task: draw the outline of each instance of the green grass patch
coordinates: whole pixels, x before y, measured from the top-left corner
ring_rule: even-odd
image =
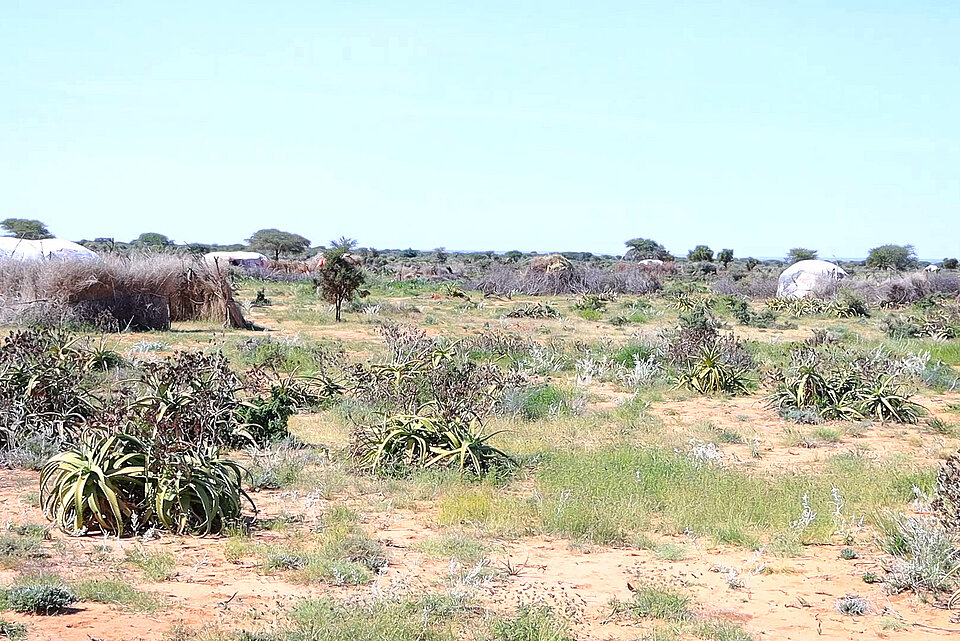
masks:
[[[558,617],[550,607],[543,605],[521,605],[514,615],[495,620],[490,627],[492,641],[574,641],[565,621]]]
[[[675,562],[684,560],[686,557],[686,548],[682,545],[667,543],[655,547],[653,551],[654,557],[658,559]]]
[[[663,587],[650,584],[641,584],[632,588],[632,598],[628,601],[614,601],[612,605],[615,613],[639,619],[656,619],[674,622],[686,621],[692,618],[690,608],[691,600],[685,596]]]
[[[544,530],[601,543],[620,542],[628,532],[644,531],[655,520],[662,530],[673,533],[689,530],[728,543],[752,544],[761,535],[784,531],[800,516],[802,499],[805,494],[818,515],[804,536],[809,541],[825,541],[831,533],[830,502],[832,485],[839,488],[849,512],[866,516],[881,508],[903,504],[913,499],[912,486],[931,489],[935,470],[915,470],[906,465],[876,465],[857,457],[835,457],[821,474],[747,472],[700,463],[684,455],[661,450],[630,447],[617,447],[589,452],[556,453],[546,458],[537,476],[542,498],[541,513]]]
[[[932,361],[942,361],[951,365],[960,365],[960,340],[952,340],[948,341],[922,341],[920,348],[930,353]]]
[[[262,571],[269,574],[287,572],[289,580],[300,583],[323,583],[335,585],[362,585],[370,582],[378,571],[387,565],[388,560],[383,545],[372,539],[351,523],[338,523],[326,526],[321,532],[307,539],[288,543],[244,543],[242,539],[227,550],[228,557],[235,559],[252,553],[259,558]]]
[[[125,581],[106,579],[107,580],[89,579],[73,583],[72,588],[75,594],[82,600],[92,602],[108,604],[130,612],[151,613],[156,611],[160,606],[161,600],[155,595],[138,590]]]
[[[416,548],[430,558],[446,560],[454,559],[463,564],[475,564],[483,559],[486,554],[486,548],[479,540],[459,533],[433,537],[418,544]]]
[[[896,461],[881,465],[856,456],[837,456],[826,463],[823,470],[813,473],[765,472],[727,468],[699,462],[689,456],[660,449],[625,446],[612,446],[587,452],[555,452],[545,455],[535,475],[536,492],[530,499],[483,487],[452,489],[439,499],[439,516],[441,524],[470,524],[500,533],[517,528],[566,536],[574,540],[605,544],[622,544],[640,532],[656,531],[673,534],[689,531],[721,542],[752,547],[763,541],[787,537],[796,544],[826,542],[833,531],[831,491],[835,485],[844,497],[846,514],[871,518],[878,510],[900,506],[914,499],[913,485],[930,492],[937,472]],[[800,532],[791,526],[802,514],[804,495],[817,516]]]
[[[450,641],[459,638],[456,627],[457,620],[465,614],[465,603],[458,598],[445,596],[426,596],[418,598],[385,598],[347,604],[342,604],[329,599],[304,600],[295,605],[290,613],[291,627],[283,638],[292,641],[312,641],[320,638],[326,641]]]
[[[17,526],[12,526],[6,531],[0,534],[0,567],[7,569],[17,568],[31,561],[41,559],[47,556],[42,546],[43,542],[49,538],[49,533],[46,527],[30,524]]]
[[[142,572],[147,580],[151,582],[159,582],[171,579],[176,575],[176,560],[170,552],[150,552],[140,548],[126,551],[125,561]]]

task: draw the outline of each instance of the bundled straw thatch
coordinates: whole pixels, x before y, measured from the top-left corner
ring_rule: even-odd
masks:
[[[147,255],[130,257],[110,256],[96,260],[0,261],[0,322],[7,324],[17,323],[69,321],[94,324],[104,329],[121,330],[169,329],[171,322],[195,320],[215,320],[231,327],[247,327],[229,284],[217,267],[192,258],[167,255]]]

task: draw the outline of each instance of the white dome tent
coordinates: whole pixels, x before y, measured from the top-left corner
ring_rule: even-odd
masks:
[[[50,259],[83,260],[92,260],[99,257],[96,253],[74,242],[55,238],[39,240],[29,240],[10,237],[0,237],[0,258],[19,260],[41,260]]]
[[[777,295],[778,297],[795,299],[821,295],[825,289],[848,276],[847,272],[837,265],[824,260],[804,260],[796,263],[787,268],[779,277]]]

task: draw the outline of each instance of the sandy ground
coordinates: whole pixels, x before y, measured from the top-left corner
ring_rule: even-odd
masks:
[[[886,596],[878,585],[866,585],[860,578],[865,571],[880,572],[879,561],[868,551],[852,562],[839,559],[839,546],[806,546],[803,556],[779,559],[736,548],[708,546],[701,540],[673,538],[687,550],[683,561],[661,561],[645,550],[598,547],[577,550],[567,541],[543,536],[513,540],[492,540],[489,564],[495,576],[474,587],[480,603],[504,612],[519,603],[546,602],[573,618],[578,640],[641,639],[645,626],[611,617],[610,599],[630,599],[628,584],[664,583],[691,595],[701,613],[739,622],[757,638],[783,640],[885,638],[940,638],[949,631],[960,633],[960,624],[951,623],[951,612],[921,602],[913,595]],[[172,580],[138,586],[164,597],[166,607],[154,615],[132,614],[102,604],[80,603],[70,613],[57,616],[4,615],[29,626],[31,640],[67,641],[160,639],[180,625],[201,629],[206,626],[255,628],[276,622],[285,608],[299,598],[330,594],[340,597],[386,590],[439,590],[449,587],[449,563],[426,558],[417,548],[418,543],[441,533],[427,504],[420,510],[363,513],[364,528],[388,547],[391,564],[373,585],[351,588],[293,585],[281,576],[262,576],[251,558],[229,563],[223,554],[223,539],[167,536],[148,542],[90,537],[70,539],[56,532],[48,545],[53,569],[69,580],[103,576],[116,572],[138,583],[136,570],[117,569],[124,550],[140,547],[150,551],[169,551],[178,559],[177,574]],[[328,508],[348,502],[360,508],[371,505],[377,496],[334,497],[330,501],[288,492],[262,492],[256,496],[263,517],[302,513],[304,529],[316,524]],[[0,478],[0,510],[4,523],[42,523],[42,516],[32,496],[38,475],[28,472],[5,472]],[[853,592],[869,599],[874,613],[863,617],[842,616],[835,608],[837,598]],[[892,620],[903,621],[904,631],[885,631],[880,628]],[[727,578],[733,570],[743,587],[730,589]],[[256,536],[266,541],[277,533],[257,532]],[[3,571],[0,580],[10,581],[15,572]]]

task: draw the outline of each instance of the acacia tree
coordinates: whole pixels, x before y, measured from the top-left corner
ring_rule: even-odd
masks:
[[[734,251],[731,249],[724,249],[719,252],[717,256],[717,260],[722,263],[725,269],[734,258]]]
[[[793,248],[788,251],[787,258],[787,262],[790,264],[805,260],[813,260],[817,259],[818,255],[817,251],[804,248]]]
[[[871,249],[868,255],[866,263],[867,267],[882,269],[904,270],[914,268],[918,265],[913,245],[905,245],[903,246],[888,244]]]
[[[0,226],[11,236],[22,239],[31,240],[40,240],[54,237],[49,231],[43,222],[36,220],[16,218],[8,218],[0,222]]]
[[[349,253],[356,247],[356,241],[343,237],[331,243],[331,247],[323,252],[323,263],[320,267],[316,281],[318,292],[324,300],[334,305],[336,322],[340,322],[343,302],[351,300],[364,282],[365,277],[358,260]]]
[[[281,254],[290,254],[295,255],[302,254],[310,245],[310,240],[300,235],[275,229],[262,229],[253,234],[247,241],[252,250],[268,254],[272,254],[275,260],[279,260]]]
[[[665,261],[671,261],[675,259],[666,249],[663,245],[651,239],[641,238],[635,238],[625,242],[625,244],[628,248],[625,258],[628,260],[638,260],[655,259]]]
[[[699,245],[688,252],[688,261],[705,262],[712,262],[714,257],[713,251],[707,245]]]
[[[152,232],[146,232],[139,235],[138,238],[131,242],[134,244],[161,247],[173,244],[172,240],[163,234]]]

